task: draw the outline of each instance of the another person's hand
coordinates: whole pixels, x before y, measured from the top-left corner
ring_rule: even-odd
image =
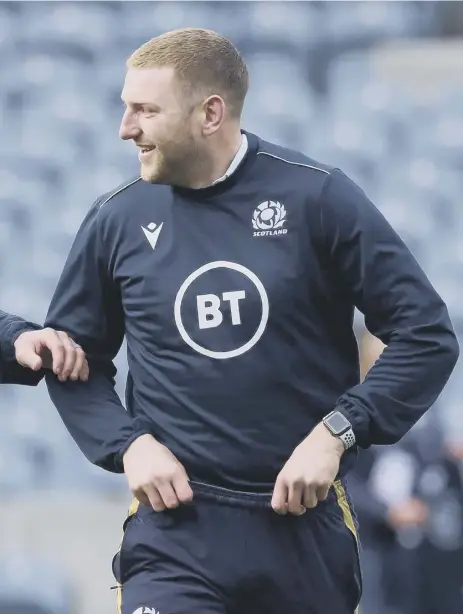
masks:
[[[50,327],[39,330],[25,332],[19,335],[14,344],[16,360],[21,366],[37,371],[43,368],[52,370],[58,376],[59,380],[65,382],[68,378],[74,381],[78,380],[87,381],[89,374],[89,368],[83,350],[65,332],[52,330]]]
[[[123,457],[124,470],[131,491],[141,504],[151,507],[157,512],[178,507],[180,504],[189,502],[194,496],[184,467],[168,449],[148,433],[137,438],[129,447]]]
[[[421,500],[414,498],[407,499],[408,500],[395,504],[389,508],[387,518],[390,525],[395,529],[399,529],[409,527],[421,526],[426,523],[428,516],[428,510],[426,505]]]
[[[271,504],[273,509],[280,514],[290,513],[297,515],[303,514],[307,508],[314,508],[321,501],[326,499],[330,489],[337,476],[344,447],[342,441],[332,435],[321,422],[297,447],[277,477]]]

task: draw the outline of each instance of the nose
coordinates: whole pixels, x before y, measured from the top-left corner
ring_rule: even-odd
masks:
[[[127,110],[126,110],[121,121],[119,132],[119,137],[123,140],[129,140],[138,138],[141,132],[140,128],[137,121],[135,114],[131,113]]]

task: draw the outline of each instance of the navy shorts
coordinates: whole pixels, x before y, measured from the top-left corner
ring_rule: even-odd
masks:
[[[341,482],[336,482],[326,501],[301,516],[279,516],[270,506],[271,495],[244,493],[192,482],[193,502],[173,510],[158,512],[141,505],[133,508],[125,523],[122,544],[113,561],[113,571],[118,584],[118,614],[354,614],[360,600],[361,582],[356,530],[345,490]]]

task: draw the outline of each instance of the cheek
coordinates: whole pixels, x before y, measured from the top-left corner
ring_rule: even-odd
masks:
[[[147,140],[151,141],[156,145],[158,141],[163,139],[164,129],[163,122],[154,117],[149,118],[142,118],[140,121],[140,125],[141,129],[146,136]]]
[[[159,136],[158,141],[159,148],[161,152],[164,152],[168,155],[176,156],[185,146],[186,139],[184,126],[172,125],[166,132]]]

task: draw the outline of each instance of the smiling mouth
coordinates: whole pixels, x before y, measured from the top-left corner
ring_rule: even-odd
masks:
[[[152,146],[148,147],[139,147],[139,151],[138,158],[141,163],[146,162],[151,159],[151,155],[156,149],[156,147],[150,147]]]

